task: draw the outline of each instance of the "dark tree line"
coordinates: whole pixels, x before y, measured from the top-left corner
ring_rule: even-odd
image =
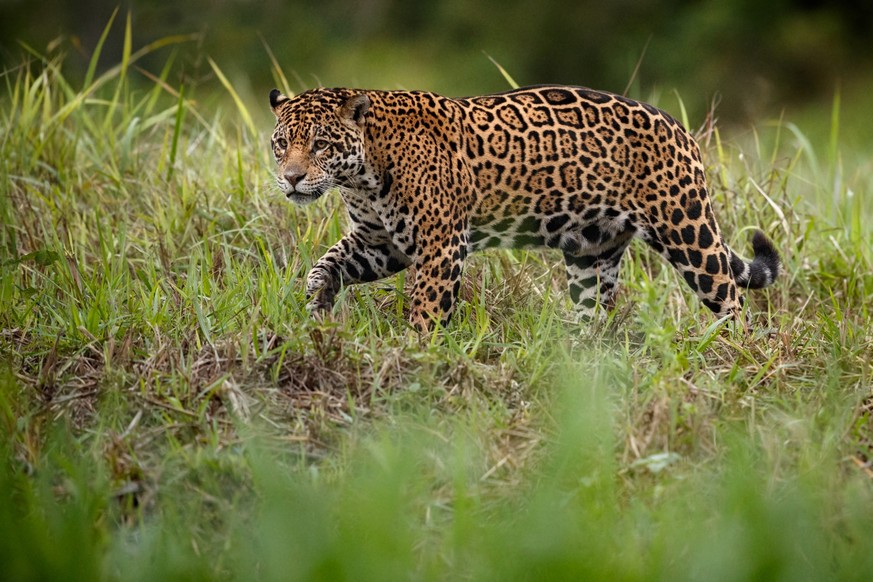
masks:
[[[624,91],[639,61],[634,89],[645,95],[655,87],[665,91],[675,88],[702,101],[721,94],[723,113],[753,113],[769,104],[810,99],[831,92],[837,80],[873,73],[873,2],[862,0],[831,2],[823,0],[513,0],[354,0],[194,0],[190,1],[142,0],[122,3],[122,11],[131,11],[136,42],[143,43],[168,34],[202,32],[201,45],[188,47],[189,70],[196,70],[199,55],[207,54],[246,76],[258,88],[271,83],[262,37],[289,70],[300,73],[302,84],[376,84],[397,87],[419,82],[448,93],[473,93],[500,88],[501,79],[482,51],[496,58],[520,83],[563,82]],[[18,40],[42,50],[54,37],[68,37],[71,53],[83,67],[116,3],[109,0],[43,1],[0,0],[0,56],[5,69],[21,60]],[[117,26],[107,45],[107,54],[120,53],[121,26]]]

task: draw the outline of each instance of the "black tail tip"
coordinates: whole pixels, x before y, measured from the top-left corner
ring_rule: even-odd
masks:
[[[763,263],[772,274],[774,278],[781,271],[781,259],[779,254],[772,242],[762,231],[758,230],[754,232],[752,239],[752,245],[754,253],[754,263]]]

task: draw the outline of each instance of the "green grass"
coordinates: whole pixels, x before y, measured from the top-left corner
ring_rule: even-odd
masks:
[[[815,144],[785,118],[730,137],[711,128],[700,133],[720,223],[731,245],[744,251],[752,227],[767,230],[784,254],[786,273],[773,288],[748,296],[756,325],[749,334],[716,323],[670,268],[638,244],[622,268],[623,292],[610,320],[590,328],[571,324],[559,257],[546,253],[491,253],[471,258],[459,310],[448,329],[424,340],[404,323],[404,278],[345,289],[329,322],[314,322],[304,311],[305,272],[344,229],[340,201],[334,196],[306,209],[290,206],[274,187],[266,144],[272,122],[265,102],[237,91],[213,61],[214,80],[178,82],[172,52],[161,72],[144,78],[136,62],[160,49],[178,51],[183,39],[165,39],[137,52],[128,44],[119,65],[76,83],[65,77],[62,54],[38,55],[0,77],[0,458],[0,569],[7,580],[82,579],[611,579],[791,580],[873,578],[873,367],[873,268],[872,168],[861,152],[841,149],[839,101],[829,113],[832,140]],[[287,84],[275,60],[276,85]]]

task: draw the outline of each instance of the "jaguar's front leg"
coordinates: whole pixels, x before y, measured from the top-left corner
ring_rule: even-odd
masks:
[[[411,264],[410,259],[385,237],[364,236],[357,230],[341,239],[326,252],[315,264],[308,275],[306,286],[307,308],[313,313],[328,311],[333,307],[336,295],[342,285],[373,281],[384,278],[399,272]]]
[[[462,238],[456,236],[452,240],[431,246],[432,251],[421,256],[416,262],[416,276],[412,296],[412,304],[409,318],[412,325],[420,332],[431,330],[436,321],[443,325],[448,323],[454,309],[460,289],[460,284],[466,252],[466,245]]]

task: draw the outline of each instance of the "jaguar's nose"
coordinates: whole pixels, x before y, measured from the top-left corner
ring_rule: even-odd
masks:
[[[305,172],[299,172],[291,170],[287,170],[283,175],[286,182],[290,185],[295,188],[299,183],[305,176]]]

